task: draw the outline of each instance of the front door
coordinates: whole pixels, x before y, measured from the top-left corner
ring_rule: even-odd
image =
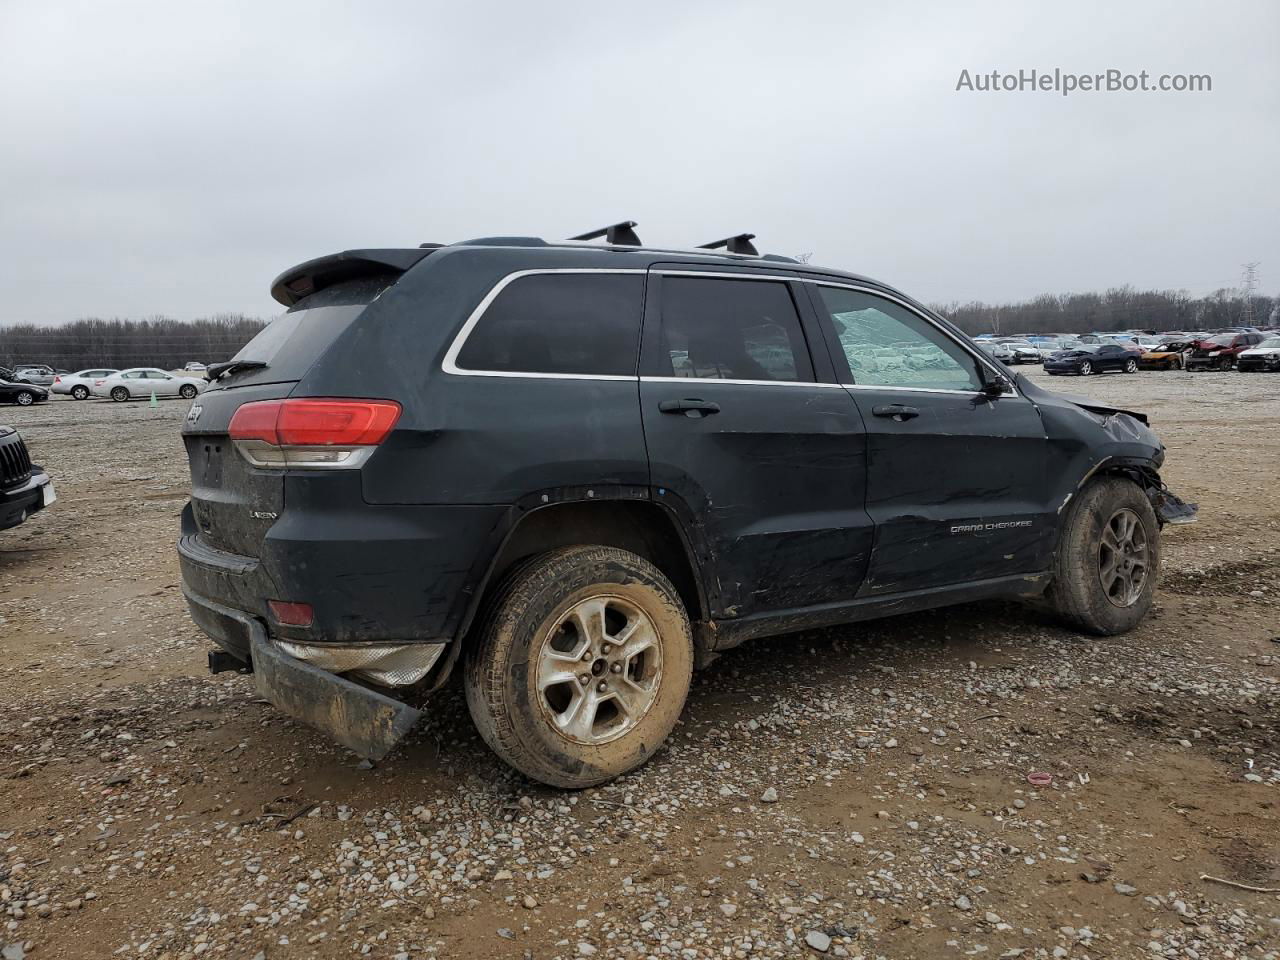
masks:
[[[820,284],[809,287],[837,362],[848,366],[837,370],[860,409],[868,434],[867,510],[875,524],[875,542],[863,595],[890,594],[1039,572],[1048,565],[1056,519],[1044,498],[1047,440],[1037,408],[1016,392],[1008,378],[924,313],[884,294],[866,289]],[[989,396],[983,387],[999,379],[1011,392]]]
[[[866,436],[857,410],[840,384],[818,381],[810,348],[821,351],[818,368],[832,381],[830,362],[801,285],[784,280],[737,275],[704,275],[654,269],[650,274],[646,303],[640,399],[654,495],[683,517],[703,569],[714,573],[703,579],[714,618],[723,619],[853,600],[862,582],[870,553],[872,526],[865,509]],[[796,304],[808,311],[809,337]]]

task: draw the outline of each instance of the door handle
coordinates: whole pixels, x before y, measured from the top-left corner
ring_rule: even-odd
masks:
[[[873,414],[878,417],[892,418],[899,423],[919,416],[920,411],[916,407],[899,404],[891,404],[887,405],[880,405],[873,407]]]
[[[713,401],[706,401],[699,399],[683,399],[679,400],[667,400],[659,403],[659,409],[662,413],[673,414],[678,414],[682,413],[686,416],[692,418],[699,418],[720,412],[720,405]]]

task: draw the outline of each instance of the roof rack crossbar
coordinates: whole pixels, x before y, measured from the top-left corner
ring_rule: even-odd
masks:
[[[605,237],[607,243],[615,245],[632,246],[641,247],[640,239],[633,229],[638,224],[634,221],[624,221],[569,238],[573,240],[585,241]]]
[[[755,256],[759,255],[758,251],[750,241],[754,239],[756,235],[751,233],[742,233],[737,235],[708,243],[699,246],[699,249],[714,249],[725,248],[728,253]]]

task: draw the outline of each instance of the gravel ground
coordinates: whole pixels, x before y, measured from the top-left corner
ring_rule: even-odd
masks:
[[[56,402],[4,412],[56,479],[58,504],[0,540],[0,957],[24,957],[746,957],[1114,957],[1275,958],[1280,955],[1280,500],[1280,376],[1162,373],[1061,380],[1030,371],[1048,386],[1150,413],[1170,450],[1165,475],[1174,491],[1202,505],[1199,525],[1166,530],[1164,579],[1152,617],[1130,636],[1085,639],[1016,604],[987,603],[746,645],[698,675],[681,726],[653,763],[609,786],[568,795],[513,775],[483,748],[456,689],[445,692],[409,744],[373,770],[257,699],[246,678],[204,672],[206,643],[185,616],[173,543],[188,481],[177,429],[187,403]]]

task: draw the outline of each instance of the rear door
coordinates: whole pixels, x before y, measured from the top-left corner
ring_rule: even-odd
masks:
[[[872,525],[864,507],[866,437],[859,414],[833,376],[826,352],[800,285],[787,279],[740,273],[714,274],[656,267],[650,273],[646,302],[640,400],[654,494],[684,518],[704,568],[715,572],[707,586],[713,617],[729,618],[851,600],[862,582],[870,552]]]
[[[1037,408],[1015,391],[993,398],[982,393],[988,379],[1012,384],[1005,375],[920,311],[877,290],[815,283],[809,289],[832,348],[833,359],[866,424],[868,449],[866,508],[875,525],[875,542],[863,595],[891,594],[1036,572],[1045,567],[1052,542],[1055,520],[1044,501],[1047,441]],[[885,344],[912,344],[914,349],[884,349]]]

